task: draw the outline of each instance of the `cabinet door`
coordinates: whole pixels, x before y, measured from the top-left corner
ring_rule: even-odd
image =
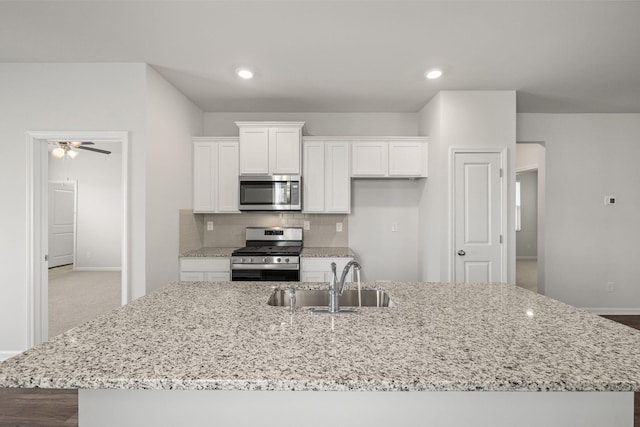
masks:
[[[425,175],[426,163],[426,144],[419,142],[395,142],[391,141],[389,144],[389,176],[412,176],[419,177]]]
[[[194,212],[215,212],[217,207],[216,200],[217,176],[216,166],[217,152],[216,143],[212,142],[199,142],[194,144],[194,206]]]
[[[269,174],[275,175],[284,174],[289,174],[300,175],[300,152],[301,136],[300,129],[296,128],[279,127],[269,128]]]
[[[244,175],[247,174],[269,174],[269,129],[265,127],[250,128],[242,128],[239,130],[240,142],[240,173]]]
[[[333,142],[325,144],[325,204],[324,211],[334,213],[350,213],[350,194],[351,186],[349,170],[350,162],[350,152],[348,142]]]
[[[238,212],[239,184],[239,147],[237,142],[222,142],[218,144],[218,184],[217,188],[218,198],[218,212]]]
[[[382,176],[386,176],[388,171],[388,144],[384,141],[358,141],[352,143],[352,176],[371,177]]]
[[[325,208],[325,144],[322,142],[304,142],[303,171],[304,175],[303,180],[303,206],[304,212],[323,212]]]

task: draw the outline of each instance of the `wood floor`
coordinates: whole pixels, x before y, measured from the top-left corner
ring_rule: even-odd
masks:
[[[19,426],[32,427],[69,427],[78,425],[78,394],[76,390],[21,389],[0,389],[0,427],[15,427]],[[610,319],[640,330],[640,316],[603,316]],[[635,393],[634,416],[634,427],[640,427],[640,393]]]

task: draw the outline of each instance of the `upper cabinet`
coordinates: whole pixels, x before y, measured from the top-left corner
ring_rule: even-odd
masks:
[[[194,203],[193,207],[195,213],[238,212],[238,202],[239,184],[238,180],[239,148],[238,138],[212,137],[194,137],[193,142],[194,168]]]
[[[350,175],[349,171],[350,161],[350,155],[349,142],[313,137],[304,137],[303,142],[303,211],[307,213],[350,213]]]
[[[427,177],[427,165],[428,137],[391,137],[389,138],[363,138],[351,142],[352,152],[352,177],[403,177],[412,178]]]
[[[239,129],[240,153],[240,175],[299,175],[301,171],[301,143],[303,122],[235,122]]]

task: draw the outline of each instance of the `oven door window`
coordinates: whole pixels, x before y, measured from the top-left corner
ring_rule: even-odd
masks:
[[[267,182],[253,181],[243,181],[240,186],[240,205],[285,205],[289,204],[288,182],[284,181],[271,181]]]
[[[263,270],[250,270],[234,269],[232,272],[232,281],[299,281],[299,270],[279,270],[275,269]]]

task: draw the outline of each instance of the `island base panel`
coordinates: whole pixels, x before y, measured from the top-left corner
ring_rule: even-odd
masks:
[[[296,426],[325,427],[334,420],[340,425],[388,426],[393,425],[445,425],[449,427],[487,426],[496,427],[540,427],[562,427],[571,426],[594,427],[633,427],[633,393],[611,392],[332,392],[169,390],[79,390],[79,427],[126,426],[168,426],[183,425],[198,426],[223,425]]]

